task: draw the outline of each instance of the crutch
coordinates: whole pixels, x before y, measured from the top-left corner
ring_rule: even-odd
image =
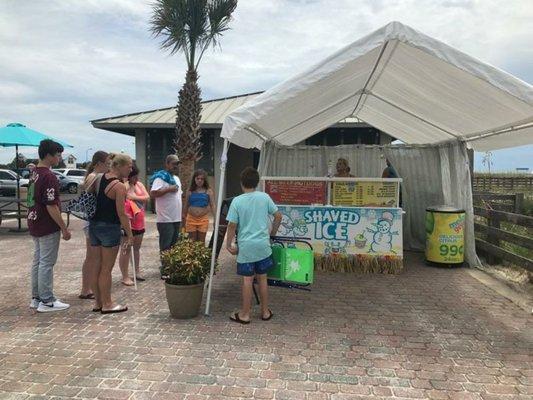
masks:
[[[133,246],[133,244],[130,248],[129,253],[130,251],[130,265],[132,269],[133,273],[134,289],[137,290],[136,268],[134,259]]]

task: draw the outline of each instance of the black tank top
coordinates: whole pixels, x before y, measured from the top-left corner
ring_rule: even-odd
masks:
[[[106,178],[105,173],[101,179],[98,193],[97,198],[97,202],[96,211],[93,220],[98,221],[105,222],[113,224],[120,224],[120,220],[116,208],[116,202],[105,194],[105,189],[114,181],[119,179],[115,177],[108,179]]]

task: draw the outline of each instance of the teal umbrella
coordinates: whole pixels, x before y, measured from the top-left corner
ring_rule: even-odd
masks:
[[[41,141],[47,139],[51,139],[65,147],[73,147],[72,145],[53,138],[49,136],[26,127],[25,125],[18,123],[9,123],[6,127],[0,128],[0,146],[5,147],[15,147],[16,155],[17,188],[18,218],[18,222],[19,230],[21,230],[20,206],[19,172],[18,167],[19,163],[18,156],[19,155],[18,148],[20,146],[38,147]]]
[[[53,138],[48,135],[41,133],[29,128],[22,124],[18,123],[11,123],[4,127],[0,128],[0,146],[7,147],[14,147],[23,146],[38,147],[42,140],[49,139],[59,143],[65,147],[73,147],[72,145]]]

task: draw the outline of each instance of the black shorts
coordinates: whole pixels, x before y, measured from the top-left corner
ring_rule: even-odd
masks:
[[[132,232],[133,236],[137,236],[142,235],[145,233],[145,229],[137,230],[132,229]]]

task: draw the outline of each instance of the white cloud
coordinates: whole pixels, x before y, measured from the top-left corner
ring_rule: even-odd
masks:
[[[168,106],[175,103],[184,72],[184,63],[180,54],[171,57],[159,50],[159,41],[149,34],[150,0],[59,0],[37,1],[3,0],[0,7],[0,124],[19,121],[76,144],[75,154],[84,158],[86,147],[96,147],[132,150],[130,137],[94,130],[88,120],[114,115]],[[533,3],[527,0],[378,0],[240,0],[231,29],[222,37],[221,48],[207,53],[200,67],[200,81],[205,99],[265,89],[308,67],[329,54],[393,20],[398,20],[486,62],[508,71],[529,82],[533,82],[533,49],[530,45],[532,35]],[[0,162],[11,158],[11,152],[0,149]]]

